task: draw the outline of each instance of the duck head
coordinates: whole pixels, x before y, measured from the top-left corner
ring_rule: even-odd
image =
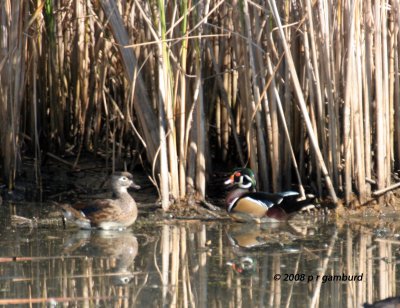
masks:
[[[136,184],[133,180],[133,177],[131,173],[127,172],[115,172],[111,177],[111,185],[114,192],[115,193],[127,192],[127,189],[130,187],[136,189],[140,189],[140,186]]]
[[[224,182],[227,187],[231,189],[228,191],[225,202],[228,208],[232,204],[239,198],[248,192],[255,191],[256,185],[256,181],[254,173],[251,169],[247,168],[240,168],[234,170],[230,177]]]
[[[229,178],[225,181],[225,185],[229,185],[231,187],[235,186],[235,187],[243,189],[247,189],[249,191],[255,190],[256,186],[256,181],[254,173],[250,168],[238,168],[240,169],[235,169],[234,171]]]

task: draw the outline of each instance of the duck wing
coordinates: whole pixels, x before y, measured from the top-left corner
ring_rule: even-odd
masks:
[[[259,192],[253,192],[247,193],[242,197],[244,198],[248,198],[259,201],[261,203],[268,209],[272,207],[277,205],[281,205],[283,203],[288,203],[295,202],[299,196],[299,193],[294,191],[288,191],[284,192],[275,193]]]
[[[105,199],[103,200],[94,200],[91,202],[85,203],[81,202],[77,203],[72,206],[73,209],[80,212],[84,217],[94,222],[102,221],[107,219],[107,217],[114,216],[119,207],[115,205],[115,201],[110,199]]]
[[[282,192],[277,194],[282,196],[282,200],[278,203],[278,206],[282,209],[288,214],[290,214],[299,211],[303,208],[309,205],[314,201],[315,197],[312,195],[307,195],[305,199],[301,199],[299,193],[295,191],[285,191],[287,192]]]
[[[286,191],[277,193],[256,192],[246,193],[243,197],[253,201],[254,204],[258,204],[267,210],[266,216],[280,220],[287,218],[287,215],[298,211],[312,202],[314,198],[307,198],[303,200],[299,200],[300,195],[299,192],[293,191]]]

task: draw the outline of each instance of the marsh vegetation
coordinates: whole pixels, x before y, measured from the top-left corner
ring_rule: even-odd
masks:
[[[348,204],[355,200],[362,204],[375,197],[384,202],[382,195],[396,184],[400,158],[399,32],[400,10],[398,1],[310,1],[164,1],[2,0],[0,8],[0,99],[1,174],[8,189],[12,191],[24,157],[33,157],[37,187],[41,187],[41,167],[45,159],[73,155],[72,169],[76,168],[82,153],[89,152],[102,157],[108,170],[119,168],[126,162],[131,167],[142,163],[158,189],[164,210],[168,208],[172,200],[177,202],[191,196],[202,199],[206,196],[206,183],[215,170],[247,165],[257,173],[259,189],[273,191],[290,188],[294,182],[300,190],[304,186],[334,203],[340,198]]]

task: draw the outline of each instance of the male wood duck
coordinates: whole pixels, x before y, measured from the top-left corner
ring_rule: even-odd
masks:
[[[289,215],[310,205],[315,196],[309,195],[302,200],[299,193],[295,191],[286,191],[277,193],[255,192],[256,182],[254,172],[248,168],[235,169],[231,176],[224,183],[233,188],[228,194],[226,198],[226,204],[228,213],[236,220],[241,221],[255,221],[259,223],[263,222],[287,220]]]
[[[250,275],[255,273],[257,265],[257,262],[252,258],[248,256],[242,256],[244,257],[237,258],[233,260],[227,262],[226,265],[230,266],[236,273],[244,275]]]
[[[141,187],[133,182],[132,174],[128,172],[119,172],[113,174],[111,177],[111,184],[114,198],[110,199],[95,200],[86,202],[79,202],[73,205],[61,205],[65,219],[72,221],[76,225],[83,229],[88,229],[95,228],[107,230],[123,229],[133,224],[137,217],[137,207],[135,202],[127,190],[130,187],[137,189]]]

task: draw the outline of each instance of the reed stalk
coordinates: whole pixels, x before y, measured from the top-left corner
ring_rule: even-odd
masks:
[[[177,132],[178,136],[178,145],[179,149],[178,153],[179,157],[179,184],[180,198],[186,198],[186,172],[187,146],[185,142],[186,120],[186,96],[187,86],[186,79],[188,52],[188,19],[187,17],[189,9],[189,4],[187,0],[183,0],[181,3],[182,18],[183,16],[181,27],[181,35],[185,38],[182,42],[180,53],[181,64],[181,70],[179,75],[180,87],[180,91],[179,100],[177,100],[178,128]]]
[[[173,187],[178,188],[172,184],[173,178],[175,182],[177,177],[169,177],[168,159],[172,156],[168,149],[171,149],[171,145],[169,144],[170,138],[174,131],[169,132],[169,129],[173,130],[173,127],[167,126],[168,119],[171,115],[171,106],[172,102],[171,91],[171,83],[169,71],[169,58],[165,38],[166,40],[166,26],[165,5],[164,1],[160,0],[158,1],[159,15],[159,32],[158,34],[160,38],[158,45],[158,74],[160,89],[159,87],[158,103],[160,142],[160,170],[161,202],[163,210],[168,210],[169,204],[169,190],[171,189],[174,194]],[[172,169],[171,161],[170,159],[170,166]],[[168,131],[168,138],[166,135]],[[168,148],[167,145],[167,139],[168,141]]]
[[[255,103],[256,102],[260,101],[260,92],[257,86],[257,76],[256,78],[257,71],[256,67],[254,51],[253,51],[251,27],[248,5],[247,1],[243,1],[243,8],[244,32],[247,38],[247,49],[249,60],[249,67],[250,71],[249,73],[252,79],[251,83],[252,87],[254,100],[248,100],[249,108],[253,114],[249,121],[253,122],[254,115],[255,115],[256,129],[257,151],[258,167],[260,176],[261,184],[261,189],[268,189],[267,168],[267,157],[264,152],[265,146],[265,139],[262,126],[260,113]],[[273,173],[272,178],[276,180],[276,174]],[[273,163],[272,166],[276,166]]]
[[[384,133],[385,122],[384,107],[385,102],[383,98],[383,86],[382,79],[383,81],[382,54],[382,11],[384,10],[382,6],[383,2],[377,0],[375,3],[375,42],[375,53],[374,57],[375,63],[375,91],[376,95],[375,100],[376,105],[375,112],[376,134],[376,141],[375,145],[376,157],[376,161],[377,189],[382,189],[385,185],[385,169],[386,149],[384,141],[385,136]]]
[[[26,66],[25,60],[27,49],[27,37],[23,35],[24,25],[28,22],[27,17],[24,13],[28,8],[28,4],[23,1],[3,1],[1,5],[1,11],[0,24],[2,28],[0,43],[0,58],[2,59],[0,63],[0,119],[1,151],[3,175],[4,180],[9,190],[13,189],[20,163],[20,119],[21,109],[25,91]]]

